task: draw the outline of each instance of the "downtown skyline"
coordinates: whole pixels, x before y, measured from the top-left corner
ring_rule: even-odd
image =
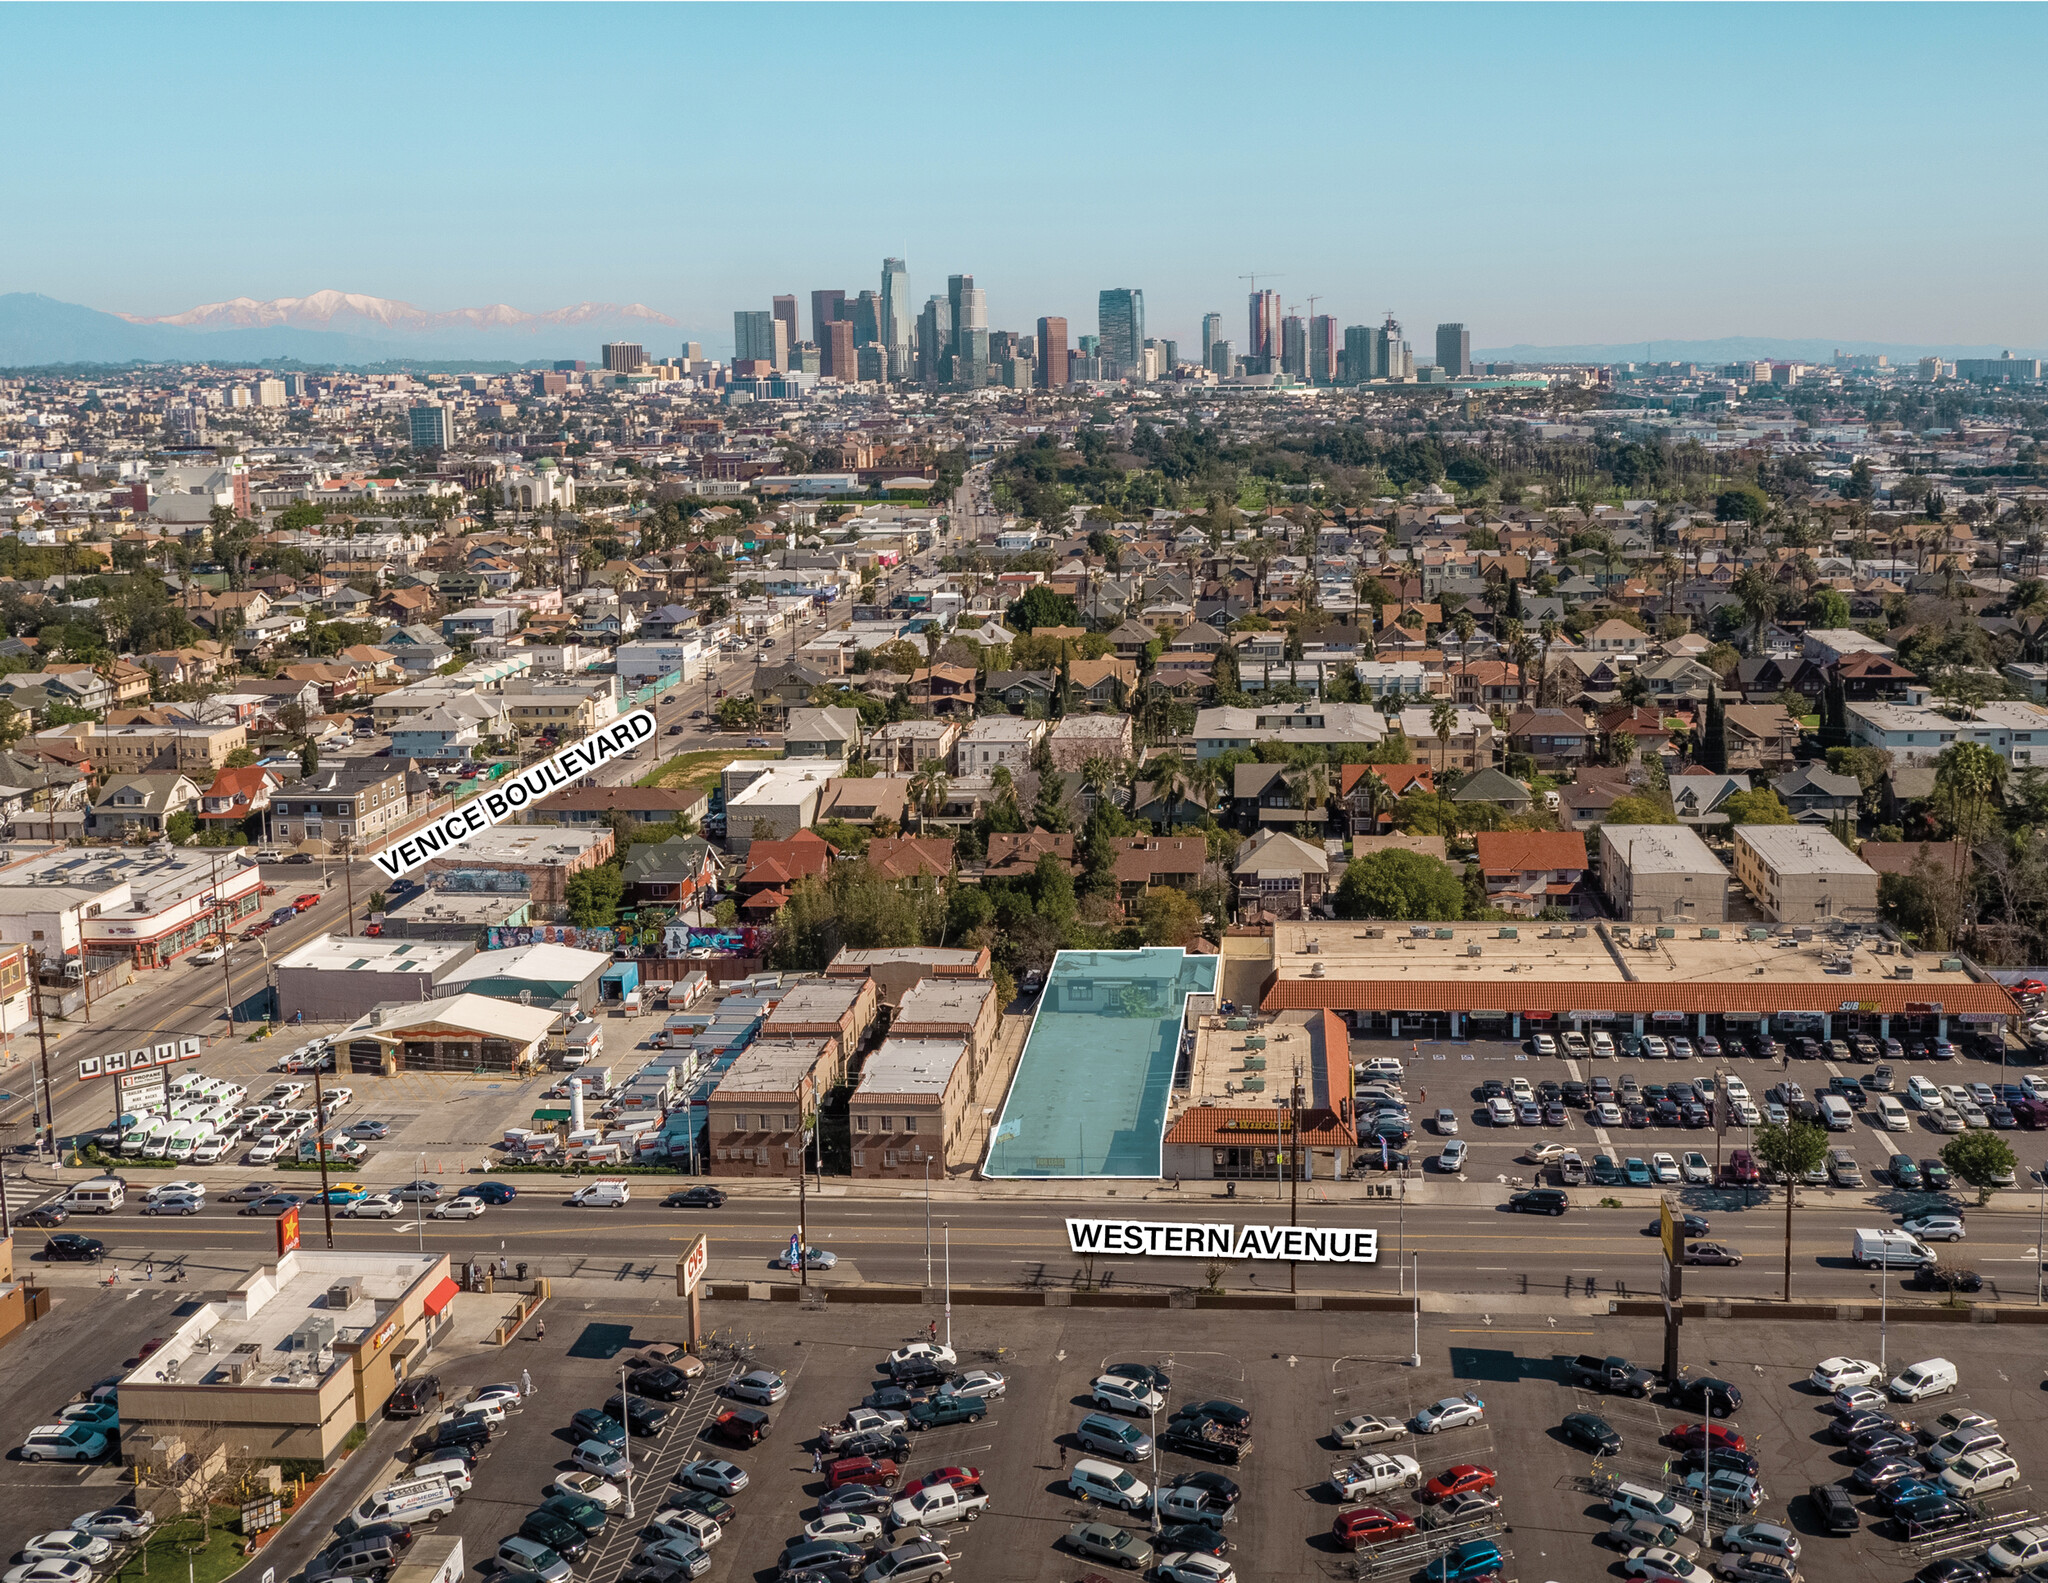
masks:
[[[845,104],[798,95],[764,118],[698,95],[614,93],[622,28],[646,62],[740,59],[761,38],[849,12],[799,8],[563,9],[409,10],[414,48],[392,57],[363,24],[377,12],[316,6],[285,11],[133,10],[110,43],[81,10],[23,10],[14,32],[42,68],[24,85],[9,187],[19,224],[0,245],[0,287],[146,318],[240,296],[263,299],[331,288],[405,300],[435,311],[505,302],[534,313],[585,301],[638,302],[679,321],[675,338],[723,342],[734,307],[831,281],[866,290],[883,255],[906,259],[913,311],[957,272],[977,275],[991,326],[1028,331],[1042,315],[1092,325],[1099,291],[1123,283],[1144,290],[1150,333],[1197,345],[1206,311],[1239,321],[1245,274],[1271,281],[1286,307],[1351,323],[1472,324],[1475,348],[1768,336],[1912,344],[2041,346],[2048,324],[2027,270],[2048,222],[2011,198],[2004,173],[2034,165],[2044,132],[2000,95],[1947,102],[1940,139],[1884,107],[1892,96],[1995,57],[2019,72],[2045,52],[2033,9],[1491,8],[870,8],[844,41],[852,75],[920,85]],[[944,84],[1001,63],[1085,49],[1145,59],[1159,89],[1105,111],[1083,75],[1060,79],[1023,115],[980,116]],[[1237,75],[1245,33],[1300,41],[1333,85],[1372,62],[1415,63],[1376,94],[1275,95]],[[167,180],[138,147],[210,136],[209,105],[276,75],[282,62],[308,93],[248,112],[263,135],[210,143],[192,180]],[[454,164],[407,157],[426,114],[454,136]],[[1900,194],[1939,193],[1933,218],[1904,221]],[[546,61],[515,113],[503,85]],[[352,106],[341,119],[300,108],[330,99]],[[1939,215],[1976,214],[1966,234]]]

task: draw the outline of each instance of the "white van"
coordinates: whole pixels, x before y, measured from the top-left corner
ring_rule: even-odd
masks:
[[[417,1481],[440,1479],[458,1500],[473,1488],[473,1478],[469,1465],[460,1457],[442,1457],[415,1463],[409,1471],[409,1479]]]
[[[618,1207],[630,1202],[630,1185],[624,1178],[596,1180],[578,1188],[568,1200],[571,1205],[581,1207]]]
[[[70,1213],[87,1213],[110,1214],[121,1208],[125,1202],[125,1184],[116,1178],[95,1178],[77,1183],[66,1193],[61,1201],[63,1207]]]
[[[1631,1518],[1644,1518],[1670,1525],[1681,1534],[1688,1533],[1696,1522],[1696,1514],[1692,1508],[1681,1504],[1669,1495],[1641,1484],[1623,1481],[1615,1484],[1607,1494],[1608,1503],[1617,1516]]]
[[[1852,1239],[1852,1260],[1867,1270],[1896,1267],[1914,1269],[1934,1264],[1937,1256],[1908,1232],[1889,1228],[1860,1228],[1854,1231]]]
[[[1910,1127],[1909,1115],[1899,1100],[1889,1095],[1879,1095],[1876,1104],[1877,1113],[1884,1130],[1895,1132],[1907,1131]]]
[[[1820,1118],[1824,1127],[1830,1131],[1849,1131],[1854,1127],[1854,1114],[1846,1100],[1838,1095],[1829,1094],[1819,1097]]]
[[[371,1494],[337,1524],[337,1531],[346,1536],[372,1524],[389,1521],[410,1524],[436,1521],[453,1513],[456,1498],[448,1483],[440,1477],[410,1479]]]
[[[1954,1391],[1958,1383],[1958,1374],[1955,1364],[1943,1358],[1934,1358],[1913,1364],[1889,1381],[1886,1388],[1889,1395],[1895,1400],[1911,1402]]]

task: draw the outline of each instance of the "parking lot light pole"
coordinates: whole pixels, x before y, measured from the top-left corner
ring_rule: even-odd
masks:
[[[950,1222],[944,1225],[944,1257],[945,1283],[944,1308],[946,1343],[949,1350],[952,1346],[953,1338],[951,1327],[952,1309],[950,1290]]]
[[[630,1402],[627,1395],[627,1367],[623,1358],[620,1365],[621,1425],[624,1435],[624,1448],[626,1466],[623,1479],[624,1509],[629,1523],[635,1516],[632,1488],[633,1474],[630,1445]]]
[[[423,1254],[424,1248],[424,1234],[423,1201],[415,1189],[414,1198],[419,1251]],[[424,1178],[424,1154],[417,1156],[416,1182]]]
[[[1420,1289],[1419,1274],[1419,1253],[1411,1256],[1412,1318],[1412,1345],[1410,1367],[1419,1367],[1421,1363],[1419,1345]]]
[[[1150,1513],[1150,1530],[1155,1537],[1162,1529],[1160,1510],[1161,1494],[1159,1476],[1156,1414],[1158,1406],[1147,1403],[1151,1438],[1151,1463],[1152,1479]],[[1148,1384],[1148,1391],[1153,1395],[1157,1395],[1157,1386]]]
[[[2034,1251],[2037,1276],[2037,1306],[2043,1305],[2044,1289],[2043,1274],[2044,1270],[2043,1243],[2044,1231],[2048,1231],[2048,1164],[2032,1172],[2041,1189],[2037,1211],[2037,1239]],[[4,1200],[0,1200],[0,1213],[4,1213]]]

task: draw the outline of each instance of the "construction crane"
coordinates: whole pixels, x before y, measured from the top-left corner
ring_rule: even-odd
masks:
[[[1264,272],[1259,273],[1241,274],[1238,278],[1250,281],[1253,293],[1257,291],[1256,280],[1262,276],[1269,280],[1279,278],[1285,278],[1283,274]]]

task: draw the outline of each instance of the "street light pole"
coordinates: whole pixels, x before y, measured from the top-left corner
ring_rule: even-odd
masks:
[[[625,1515],[629,1522],[635,1518],[632,1490],[633,1474],[630,1446],[631,1439],[629,1401],[627,1396],[626,1365],[622,1358],[620,1369],[621,1406],[620,1419],[624,1433],[625,1473],[622,1481],[623,1487]]]
[[[928,1291],[932,1283],[933,1265],[933,1254],[930,1185],[930,1159],[928,1155],[924,1162],[925,1190],[925,1235],[926,1273],[925,1287]]]
[[[1420,1294],[1419,1253],[1411,1257],[1412,1317],[1412,1345],[1410,1367],[1420,1367],[1419,1334]]]
[[[944,1226],[945,1278],[944,1314],[945,1318],[946,1344],[950,1350],[952,1344],[951,1318],[952,1310],[950,1291],[950,1222]]]

